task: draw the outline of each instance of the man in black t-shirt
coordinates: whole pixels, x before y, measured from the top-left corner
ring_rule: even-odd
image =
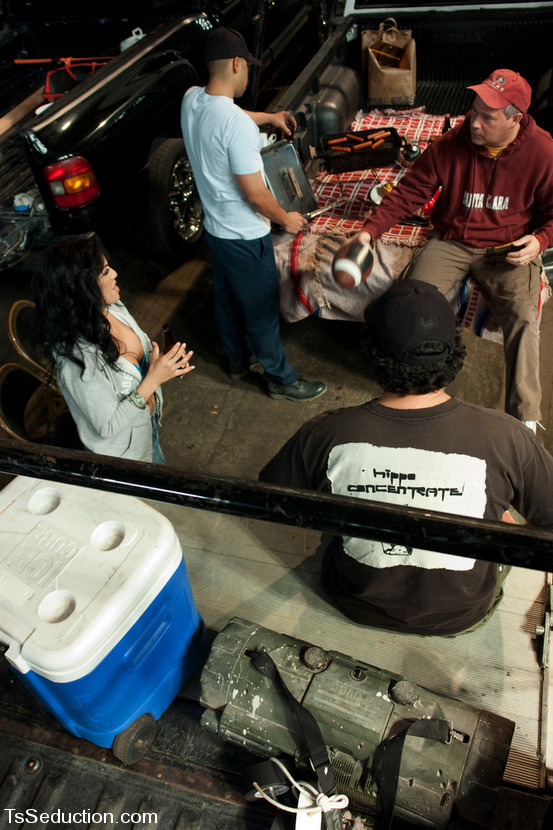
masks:
[[[444,391],[462,367],[465,349],[456,330],[452,307],[434,286],[414,279],[396,283],[367,310],[367,342],[383,392],[378,398],[359,406],[326,412],[305,423],[260,472],[261,481],[477,518],[508,522],[511,505],[533,525],[553,530],[553,459],[529,428],[509,415],[463,402]],[[505,575],[496,564],[418,548],[347,537],[334,537],[323,555],[322,582],[344,612],[358,623],[409,633],[450,635],[463,632],[486,620],[501,599],[501,583]]]

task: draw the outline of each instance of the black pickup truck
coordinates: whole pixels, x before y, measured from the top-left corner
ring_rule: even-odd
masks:
[[[262,67],[253,74],[242,103],[246,108],[264,110],[320,44],[319,3],[296,0],[201,0],[191,3],[138,4],[163,7],[156,25],[127,50],[119,51],[119,38],[143,17],[128,17],[130,3],[124,3],[123,20],[112,19],[110,27],[93,22],[94,6],[85,3],[79,12],[83,36],[78,43],[79,54],[110,32],[117,41],[93,52],[99,65],[103,55],[113,56],[20,128],[16,141],[22,141],[30,170],[29,183],[38,189],[43,214],[55,234],[75,234],[91,230],[117,232],[128,226],[136,229],[135,238],[152,254],[186,254],[202,235],[203,215],[182,141],[180,125],[180,104],[187,87],[205,81],[203,44],[207,30],[221,23],[243,30],[252,52],[262,59]],[[23,34],[32,38],[34,49],[59,55],[64,44],[75,55],[77,30],[61,15],[55,20],[56,3],[48,11],[40,4],[30,2]],[[0,200],[6,205],[14,194],[6,194],[3,182]],[[2,178],[7,184],[9,171],[2,170]],[[89,30],[95,29],[95,41],[91,40]],[[144,20],[153,20],[151,8]],[[0,227],[0,260],[3,233]]]

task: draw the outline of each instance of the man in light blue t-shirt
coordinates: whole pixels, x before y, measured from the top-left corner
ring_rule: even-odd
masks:
[[[284,211],[264,182],[259,125],[268,123],[288,134],[295,122],[290,113],[247,112],[233,102],[247,90],[249,64],[261,64],[249,52],[242,35],[234,30],[219,26],[207,34],[205,52],[209,78],[206,87],[191,87],[184,95],[181,112],[181,123],[185,145],[205,214],[205,238],[210,251],[215,300],[215,316],[230,376],[236,378],[245,377],[253,355],[263,368],[269,396],[274,399],[311,400],[327,391],[324,382],[302,379],[288,361],[280,340],[278,275],[270,232],[271,221],[279,225],[288,233],[297,234],[307,222],[300,213]]]

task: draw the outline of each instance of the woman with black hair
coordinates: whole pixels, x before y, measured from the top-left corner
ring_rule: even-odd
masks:
[[[172,378],[181,377],[195,368],[189,362],[193,354],[184,343],[177,343],[165,354],[161,354],[157,343],[149,339],[120,300],[116,272],[109,264],[96,238],[91,236],[56,244],[46,251],[41,267],[35,278],[35,297],[39,338],[56,373],[56,379],[75,422],[81,440],[85,448],[96,453],[164,464],[164,457],[159,445],[158,428],[162,407],[161,385]]]

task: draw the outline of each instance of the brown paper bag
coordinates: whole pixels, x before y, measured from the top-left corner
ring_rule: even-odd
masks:
[[[416,86],[416,49],[411,30],[399,30],[394,18],[388,18],[380,23],[379,30],[365,30],[362,34],[362,65],[368,88],[367,101],[370,106],[391,106],[398,107],[414,105]]]

